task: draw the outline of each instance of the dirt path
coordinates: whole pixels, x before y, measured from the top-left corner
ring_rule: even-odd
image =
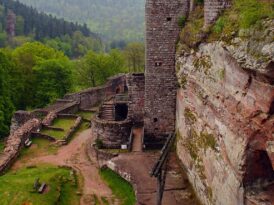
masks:
[[[142,133],[143,129],[141,128],[137,128],[133,130],[133,140],[132,151],[135,152],[141,152],[142,150]]]
[[[80,172],[83,178],[83,188],[81,200],[81,205],[88,205],[92,204],[93,197],[94,193],[98,198],[105,197],[111,200],[112,196],[112,192],[108,187],[101,179],[99,175],[97,166],[96,159],[88,158],[86,153],[87,149],[87,146],[90,146],[93,140],[94,140],[91,135],[91,130],[89,129],[81,133],[76,137],[66,146],[61,147],[56,155],[50,155],[38,157],[33,156],[27,163],[23,163],[19,160],[14,164],[13,169],[16,169],[24,166],[33,165],[41,163],[48,163],[56,165],[62,165],[69,166]]]

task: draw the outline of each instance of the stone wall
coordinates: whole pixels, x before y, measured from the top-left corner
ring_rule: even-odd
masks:
[[[174,132],[175,128],[176,91],[177,88],[175,70],[175,57],[176,43],[181,29],[180,29],[178,21],[181,16],[187,16],[189,5],[189,0],[173,0],[169,1],[163,0],[146,0],[146,60],[145,83],[145,117],[144,121],[146,137],[155,139],[153,137],[168,134]]]
[[[9,136],[5,145],[5,148],[2,154],[0,154],[0,174],[2,174],[7,168],[11,166],[14,161],[16,160],[20,153],[21,148],[23,147],[24,143],[31,135],[32,131],[36,131],[40,128],[41,124],[41,122],[37,119],[32,119],[28,121],[18,129],[12,134]]]
[[[104,148],[119,149],[121,148],[121,145],[125,145],[128,144],[129,139],[131,131],[132,123],[130,120],[122,121],[116,122],[118,121],[112,121],[102,120],[97,117],[96,118],[92,120],[92,135],[93,135],[95,139],[99,139],[103,142]]]
[[[190,52],[186,50],[178,51],[177,63],[180,88],[177,94],[177,153],[184,165],[190,180],[198,196],[204,204],[228,205],[235,204],[273,204],[274,202],[271,192],[273,193],[274,170],[273,163],[273,143],[274,123],[273,112],[274,90],[273,82],[274,76],[269,72],[269,66],[273,65],[273,54],[261,54],[265,60],[259,61],[247,53],[245,47],[253,43],[257,53],[264,52],[266,45],[268,49],[274,46],[271,42],[271,36],[273,36],[273,27],[270,22],[265,22],[266,29],[255,35],[251,34],[251,38],[235,39],[232,46],[221,42],[216,42],[200,45],[197,51]],[[267,73],[269,78],[261,78]],[[255,42],[252,37],[257,38]]]
[[[67,99],[75,101],[79,103],[79,109],[89,109],[95,106],[98,106],[106,97],[110,96],[114,96],[118,90],[121,92],[123,92],[125,88],[126,84],[126,75],[122,74],[108,79],[108,81],[104,86],[92,88],[76,93],[72,94],[65,95],[65,99]]]
[[[229,7],[231,4],[231,0],[204,0],[204,8],[205,26],[206,26],[210,25],[215,22],[220,14],[224,9]]]
[[[128,94],[129,98],[128,107],[128,118],[133,121],[134,124],[143,124],[144,116],[144,102],[145,82],[145,78],[144,74],[140,73],[141,74],[129,74],[127,77]]]

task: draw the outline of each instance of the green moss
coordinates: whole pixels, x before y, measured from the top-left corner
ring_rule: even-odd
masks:
[[[220,80],[224,80],[225,78],[225,69],[223,68],[219,70],[219,76]]]
[[[189,109],[191,108],[185,108],[184,115],[185,118],[187,122],[190,122],[192,124],[196,122],[197,120],[195,114]]]
[[[13,204],[11,205],[33,204],[50,205],[54,204],[65,205],[75,205],[79,204],[79,197],[76,193],[78,190],[78,184],[76,179],[75,173],[69,169],[43,165],[43,166],[28,168],[24,168],[17,171],[11,171],[4,175],[0,177],[0,205],[6,205]],[[43,194],[37,193],[33,188],[34,181],[38,178],[40,179],[40,183],[45,182],[49,187],[48,191]]]
[[[193,61],[193,66],[194,66],[196,70],[201,71],[203,71],[207,76],[209,73],[209,71],[212,66],[212,64],[210,56],[204,55],[204,56],[197,58]]]
[[[179,80],[180,87],[184,89],[186,89],[187,81],[187,75],[182,75]]]
[[[217,144],[215,138],[213,134],[209,134],[206,132],[200,132],[201,146],[205,150],[209,148],[211,148],[213,150],[217,151],[216,146]]]
[[[117,174],[111,170],[107,168],[105,169],[101,169],[100,171],[100,175],[102,178],[108,185],[116,197],[122,201],[121,205],[133,205],[136,203],[136,199],[134,190],[131,184],[125,180]]]

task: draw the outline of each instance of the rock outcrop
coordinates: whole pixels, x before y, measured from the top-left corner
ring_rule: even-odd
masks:
[[[273,50],[274,20],[264,20],[263,25],[264,29],[260,30],[253,29],[240,31],[239,37],[235,37],[230,43],[219,41],[200,44],[197,49],[184,49],[183,45],[179,46],[177,57],[177,75],[180,86],[177,95],[177,152],[186,169],[190,180],[203,204],[229,205],[258,204],[273,204],[274,180],[274,89],[274,55]]]

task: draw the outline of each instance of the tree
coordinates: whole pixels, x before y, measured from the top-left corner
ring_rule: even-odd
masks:
[[[27,107],[36,107],[34,100],[35,92],[36,89],[34,85],[36,80],[36,77],[33,72],[33,68],[42,64],[44,61],[52,59],[64,60],[68,60],[68,58],[64,56],[63,52],[58,51],[46,46],[41,43],[37,42],[32,42],[30,43],[26,43],[20,47],[16,48],[12,53],[12,58],[16,66],[20,73],[21,77],[20,81],[22,82],[21,92],[18,93],[20,101],[18,106],[22,109],[24,109]]]
[[[51,103],[58,98],[63,97],[66,93],[70,91],[72,87],[71,72],[71,65],[68,60],[55,59],[51,59],[45,61],[39,65],[37,65],[34,69],[35,83],[34,81],[35,90],[34,99],[35,103],[35,107],[43,107],[48,104]]]
[[[80,81],[84,87],[94,87],[98,85],[100,85],[106,82],[107,78],[114,75],[125,71],[125,61],[121,52],[117,50],[112,50],[109,54],[105,53],[100,53],[98,54],[92,51],[88,52],[86,56],[78,62],[78,73]]]
[[[132,43],[128,44],[124,51],[125,53],[126,60],[129,68],[129,72],[142,72],[144,71],[145,61],[145,48],[143,44],[141,43],[139,43],[135,42],[137,43]]]
[[[10,122],[14,108],[11,98],[11,94],[10,88],[11,84],[10,83],[10,79],[8,74],[10,66],[10,61],[9,63],[8,59],[3,52],[0,52],[0,138],[8,134]]]

